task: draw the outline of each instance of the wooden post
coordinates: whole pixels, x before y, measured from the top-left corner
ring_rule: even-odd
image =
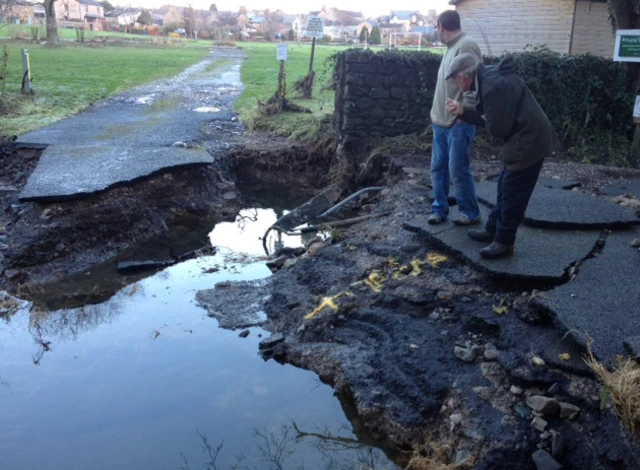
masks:
[[[29,59],[28,50],[26,49],[22,49],[22,63],[23,67],[22,92],[25,93],[30,94],[32,93],[31,82],[31,75]]]
[[[278,80],[278,89],[279,101],[278,103],[279,111],[282,111],[286,101],[286,82],[285,61],[281,59],[280,64],[280,68]]]
[[[315,51],[316,39],[314,36],[312,39],[312,47],[309,72],[310,74],[313,70],[313,66],[314,58]]]

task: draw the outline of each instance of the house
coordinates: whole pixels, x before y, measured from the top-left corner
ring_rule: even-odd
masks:
[[[332,41],[358,40],[358,24],[342,24],[334,22],[330,20],[325,20],[324,28],[323,33],[331,37]]]
[[[0,1],[0,23],[4,22],[18,24],[29,24],[38,23],[41,18],[36,18],[34,5],[26,1],[18,0],[13,0],[12,2],[2,5],[3,1]],[[37,6],[42,7],[42,11],[44,11],[44,7],[39,4]]]
[[[405,33],[409,31],[409,29],[407,25],[403,23],[380,23],[379,26],[381,34],[381,40],[383,44],[388,43],[391,36],[395,33]]]
[[[411,25],[417,21],[418,13],[413,11],[392,11],[389,16],[388,22],[392,24],[401,24],[405,25],[408,30]]]
[[[280,34],[287,36],[292,29],[296,38],[301,38],[303,30],[305,26],[305,21],[302,15],[292,15],[290,16],[285,16],[282,22],[283,26],[280,32]]]
[[[267,17],[263,16],[255,16],[251,15],[249,19],[248,32],[258,32],[267,31],[268,21]]]
[[[322,11],[315,11],[310,13],[310,15],[319,17],[336,24],[345,25],[357,25],[365,19],[362,13],[353,11],[341,10],[337,8],[329,8],[323,7]]]
[[[476,39],[484,54],[498,55],[505,51],[510,52],[522,51],[526,46],[546,46],[555,52],[573,54],[589,53],[605,57],[612,57],[615,43],[609,16],[606,0],[450,0],[450,4],[455,6],[461,17],[463,30]]]
[[[162,25],[175,25],[183,23],[183,8],[169,5],[164,5],[157,9],[151,10],[152,15],[162,15]],[[154,17],[154,24],[156,23],[156,19]]]
[[[116,9],[106,13],[105,16],[105,21],[109,23],[116,24],[120,26],[130,26],[135,24],[137,19],[141,12],[141,10],[137,9],[130,9]]]
[[[105,19],[103,6],[94,0],[62,0],[54,3],[56,14],[56,20],[63,22],[79,22],[88,27],[95,30],[101,30],[104,19]]]

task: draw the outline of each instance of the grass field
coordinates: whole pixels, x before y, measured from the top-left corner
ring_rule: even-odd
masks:
[[[0,39],[0,52],[6,46],[9,56],[4,84],[4,91],[0,99],[0,136],[18,135],[50,124],[84,109],[94,102],[110,95],[159,78],[172,76],[202,59],[208,52],[211,41],[176,40],[168,44],[166,38],[87,31],[86,43],[75,43],[75,30],[60,28],[63,46],[50,48],[37,44]],[[241,74],[245,89],[235,105],[235,110],[247,126],[297,138],[317,138],[319,129],[327,127],[327,116],[333,113],[334,91],[322,88],[329,83],[333,72],[332,56],[347,48],[324,45],[316,46],[314,62],[316,76],[313,99],[296,99],[296,94],[291,88],[294,82],[308,73],[311,53],[311,45],[289,44],[286,64],[288,98],[300,105],[312,110],[312,114],[286,113],[268,118],[258,116],[258,100],[267,101],[275,92],[278,85],[279,62],[276,57],[276,43],[239,43],[248,58],[242,65]],[[20,51],[23,47],[29,50],[35,96],[20,95],[22,72]],[[101,36],[108,37],[109,42],[101,44]],[[14,26],[27,32],[29,26]],[[2,28],[0,34],[6,34],[7,28]]]
[[[333,63],[330,57],[347,48],[321,45],[316,46],[314,57],[314,68],[316,75],[313,99],[296,99],[296,92],[291,89],[294,82],[308,74],[311,56],[311,46],[307,44],[300,46],[294,43],[288,45],[288,58],[285,63],[286,79],[289,99],[298,104],[312,110],[313,114],[285,113],[267,118],[258,117],[257,100],[267,101],[277,90],[280,64],[276,57],[276,43],[261,44],[255,43],[247,43],[240,46],[245,50],[247,57],[241,69],[241,77],[246,88],[236,103],[235,110],[239,113],[241,121],[248,125],[279,134],[300,138],[315,138],[325,116],[333,112],[334,104],[334,91],[321,89],[327,84],[333,74]]]
[[[3,94],[0,100],[3,115],[0,124],[0,135],[18,135],[54,122],[84,109],[92,103],[107,96],[162,77],[172,76],[202,59],[208,52],[208,48],[161,47],[91,47],[70,45],[52,48],[32,44],[22,45],[11,43],[3,44],[0,40],[0,48],[7,46],[8,58],[7,71]],[[27,96],[20,94],[22,76],[21,51],[23,47],[28,48],[32,73],[32,80],[35,96]]]

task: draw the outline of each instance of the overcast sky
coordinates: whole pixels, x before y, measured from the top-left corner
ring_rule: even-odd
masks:
[[[384,2],[368,0],[341,0],[333,4],[329,0],[317,2],[302,2],[298,0],[128,0],[129,5],[150,8],[157,7],[164,4],[180,5],[185,6],[189,4],[196,8],[203,9],[208,9],[211,3],[215,3],[219,10],[226,10],[237,11],[240,6],[244,6],[248,9],[268,9],[273,10],[280,9],[287,13],[295,14],[300,13],[307,13],[311,10],[320,10],[323,4],[329,7],[334,6],[344,10],[361,11],[366,17],[377,16],[388,14],[390,10],[406,10],[419,11],[426,14],[429,9],[435,9],[439,12],[449,9],[448,0],[401,0],[397,3],[393,2]],[[122,1],[111,2],[123,6],[128,4]]]

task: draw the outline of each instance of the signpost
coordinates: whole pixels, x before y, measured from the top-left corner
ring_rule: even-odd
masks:
[[[312,47],[310,65],[309,73],[313,70],[313,65],[315,50],[316,39],[321,39],[324,34],[324,19],[316,16],[308,16],[305,29],[304,36],[312,38]]]
[[[621,62],[640,62],[640,30],[617,30],[614,54],[614,61]],[[633,117],[636,126],[632,146],[633,149],[640,149],[640,96],[637,95],[634,108]]]
[[[29,58],[28,49],[22,49],[22,57],[23,73],[22,88],[21,90],[23,93],[32,94],[33,92],[31,85],[31,72]]]
[[[287,59],[288,53],[287,42],[281,42],[277,44],[277,58],[280,62],[280,68],[278,82],[278,90],[276,94],[277,98],[279,102],[278,106],[281,111],[283,107],[286,99],[286,81],[285,62]]]

